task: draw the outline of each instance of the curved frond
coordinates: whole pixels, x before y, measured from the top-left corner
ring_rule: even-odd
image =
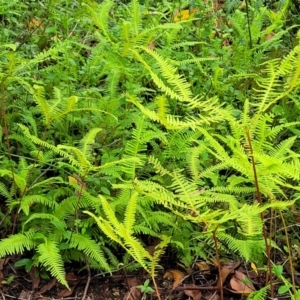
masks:
[[[39,244],[37,248],[39,255],[39,261],[51,274],[54,277],[62,284],[68,288],[68,284],[65,278],[66,275],[64,269],[64,265],[62,257],[60,253],[60,251],[56,242],[49,240],[48,240],[44,243]]]

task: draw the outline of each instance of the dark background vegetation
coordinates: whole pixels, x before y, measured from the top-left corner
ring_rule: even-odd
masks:
[[[299,300],[297,271],[299,255],[299,123],[300,109],[299,88],[300,61],[299,4],[298,0],[262,1],[167,1],[88,1],[55,0],[43,1],[0,0],[0,79],[1,83],[0,172],[0,225],[1,229],[0,258],[9,257],[17,269],[32,272],[44,279],[52,277],[65,286],[71,285],[65,277],[66,269],[75,264],[90,272],[111,273],[122,268],[129,272],[143,268],[151,280],[151,286],[158,292],[157,274],[163,255],[171,257],[174,265],[163,266],[191,271],[197,261],[203,261],[217,269],[219,296],[223,299],[224,264],[228,261],[242,261],[247,270],[261,275],[252,286],[257,291],[237,292],[252,299],[263,299],[281,294]],[[2,274],[2,285],[11,283],[14,278]]]

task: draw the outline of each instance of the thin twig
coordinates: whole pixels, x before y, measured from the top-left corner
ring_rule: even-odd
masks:
[[[216,232],[218,228],[218,226],[216,226],[215,230],[213,232],[213,238],[215,247],[216,255],[217,265],[219,277],[219,282],[218,286],[220,293],[220,300],[224,300],[223,289],[223,282],[221,269],[220,260],[219,252],[218,247],[218,243],[216,235]]]
[[[85,300],[89,287],[91,279],[91,272],[90,268],[89,263],[86,257],[85,258],[86,263],[88,274],[88,275],[85,287],[81,300]]]
[[[2,289],[0,289],[1,297],[2,295],[2,300],[5,300],[5,296],[3,292],[2,293]]]
[[[285,231],[286,242],[288,251],[288,257],[290,268],[290,273],[292,281],[292,289],[294,294],[295,300],[297,296],[297,295],[295,279],[294,268],[292,258],[291,248],[288,233],[286,227],[286,223],[283,215],[281,211],[279,209],[279,213],[281,217],[283,223],[283,227],[285,228],[284,232]]]

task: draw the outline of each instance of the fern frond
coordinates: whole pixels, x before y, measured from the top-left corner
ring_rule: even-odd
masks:
[[[81,251],[99,263],[105,270],[110,271],[110,267],[106,260],[104,256],[104,254],[101,249],[101,245],[97,243],[89,237],[87,237],[79,233],[73,233],[71,237],[70,243],[70,247],[76,248],[77,249]]]
[[[95,139],[98,133],[102,131],[102,129],[100,128],[93,128],[86,134],[80,142],[80,149],[83,154],[86,158],[86,159],[91,160],[92,156],[92,145],[96,144],[95,143]]]
[[[268,290],[270,289],[270,285],[267,285],[267,286],[260,288],[260,290],[252,292],[252,294],[251,292],[247,298],[249,300],[265,300],[267,298]]]
[[[66,274],[65,273],[63,260],[58,246],[56,242],[50,240],[46,240],[46,242],[38,245],[37,250],[39,254],[39,261],[51,274],[54,277],[62,284],[68,288],[68,284],[65,278]]]
[[[114,230],[118,232],[118,231],[120,228],[121,224],[116,217],[114,212],[110,206],[108,200],[107,202],[106,198],[100,195],[98,196],[100,199],[101,203],[104,213],[112,226],[113,226]]]
[[[135,217],[137,207],[137,203],[138,193],[136,192],[134,192],[130,198],[127,204],[127,206],[125,214],[124,225],[129,234],[132,234],[133,232],[133,227],[135,223],[136,220]]]
[[[97,4],[95,3],[91,6],[84,4],[88,9],[89,12],[92,17],[94,24],[102,31],[104,36],[110,41],[112,40],[111,36],[109,33],[108,23],[109,17],[109,13],[111,9],[113,6],[113,2],[109,0],[104,0],[101,4]]]
[[[225,242],[228,247],[229,251],[232,251],[239,254],[241,256],[248,262],[251,260],[253,249],[257,249],[257,247],[258,243],[262,244],[264,243],[263,239],[259,240],[255,240],[247,239],[241,240],[234,237],[230,235],[220,232],[218,232],[218,239]]]
[[[29,230],[23,234],[15,234],[10,236],[10,237],[2,239],[0,242],[0,257],[2,258],[6,256],[7,255],[23,253],[25,249],[27,250],[31,250],[35,248],[36,247],[36,243],[33,239],[34,231]]]
[[[48,220],[56,222],[61,222],[61,220],[56,217],[56,216],[51,213],[32,213],[29,218],[28,218],[24,224],[25,225],[32,221],[36,219]]]
[[[43,141],[37,137],[30,134],[29,129],[25,126],[21,124],[18,124],[18,125],[22,130],[24,135],[34,143],[36,144],[44,147],[51,150],[56,153],[65,158],[69,160],[73,166],[75,166],[80,167],[80,163],[76,160],[70,155],[64,151],[63,151],[59,149],[55,146]]]
[[[141,29],[141,19],[142,21],[141,12],[141,8],[139,2],[136,0],[132,0],[130,5],[131,15],[131,23],[130,21],[131,28],[133,32],[133,35],[136,36],[138,35]]]
[[[48,198],[48,197],[41,195],[26,195],[22,197],[21,202],[17,201],[17,203],[20,205],[19,209],[19,213],[22,209],[26,216],[27,215],[28,215],[30,211],[30,206],[31,208],[34,204],[39,203],[49,207],[54,208],[57,204],[56,202],[51,199]]]
[[[177,95],[176,99],[181,100],[179,101],[189,102],[193,97],[191,90],[190,91],[191,84],[187,82],[185,78],[181,75],[177,75],[177,70],[176,68],[171,66],[166,60],[155,51],[145,47],[139,47],[142,49],[149,55],[156,60],[162,74],[163,78],[167,80],[168,83],[172,86],[173,90]]]
[[[7,201],[11,200],[11,196],[10,193],[7,188],[6,185],[1,182],[0,183],[0,195],[1,195],[5,198],[9,200]]]

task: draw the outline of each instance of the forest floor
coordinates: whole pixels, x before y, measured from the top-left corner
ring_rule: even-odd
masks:
[[[134,300],[159,299],[154,289],[154,286],[148,274],[142,270],[131,272],[126,272],[124,268],[110,274],[101,274],[93,272],[81,271],[81,266],[69,266],[66,276],[70,289],[65,288],[54,279],[41,279],[36,268],[28,273],[21,269],[17,269],[13,267],[13,259],[8,260],[0,265],[2,268],[0,276],[7,281],[7,278],[13,278],[11,282],[5,283],[1,282],[0,297],[4,300],[14,299],[33,300],[37,299],[44,300],[52,299],[81,300]],[[257,272],[246,270],[244,265],[238,262],[231,262],[223,265],[220,270],[214,266],[210,266],[204,262],[196,262],[192,269],[184,271],[176,266],[168,269],[163,267],[157,272],[156,281],[161,300],[177,300],[181,299],[200,300],[230,300],[245,299],[251,289],[255,289],[252,283],[245,284],[243,278],[245,273],[254,282],[259,280]],[[220,285],[222,286],[223,296],[220,295]],[[219,271],[221,271],[222,280],[220,281]],[[149,281],[149,287],[146,285]],[[236,282],[240,281],[240,285]]]

